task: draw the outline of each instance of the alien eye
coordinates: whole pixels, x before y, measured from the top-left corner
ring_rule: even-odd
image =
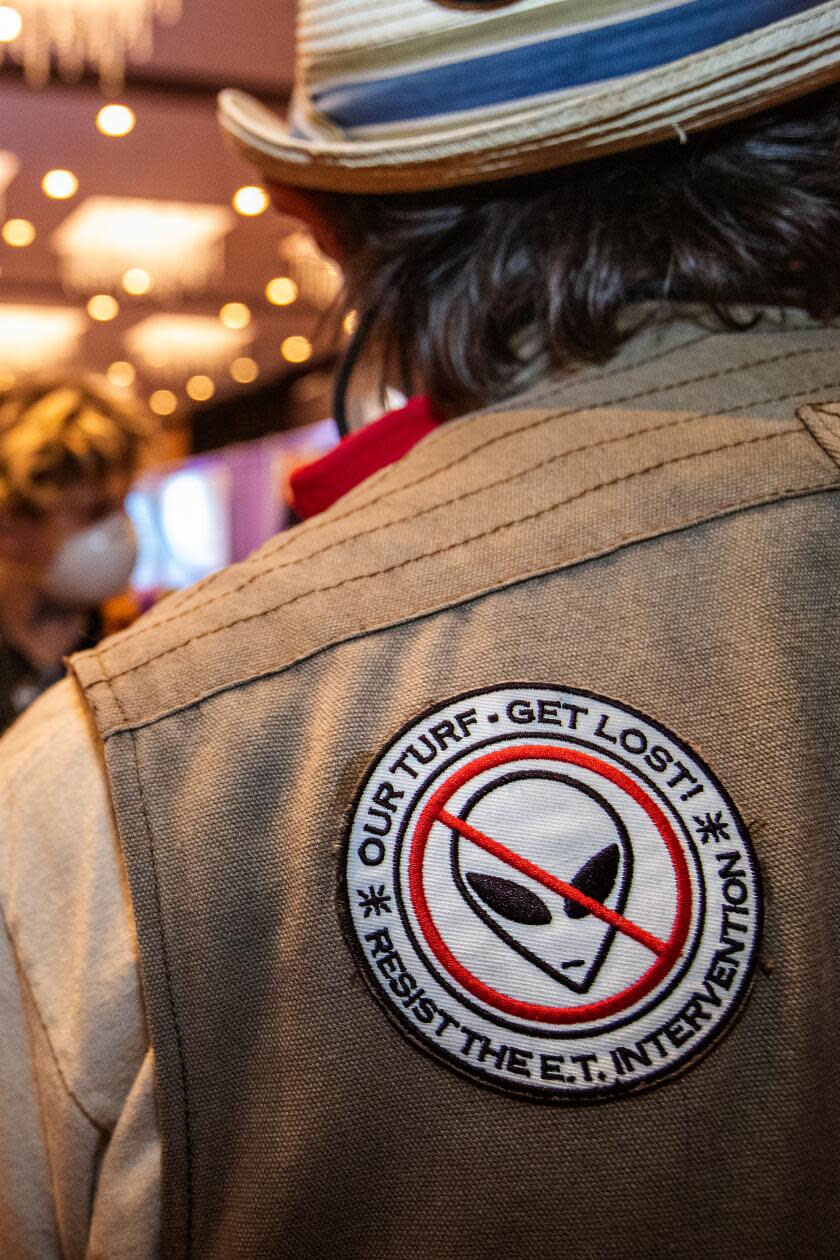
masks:
[[[529,889],[513,881],[492,875],[470,872],[466,874],[466,880],[475,893],[497,914],[514,922],[527,925],[545,925],[551,922],[552,915],[545,903]]]
[[[612,892],[618,874],[620,862],[620,852],[618,844],[611,844],[592,856],[578,871],[571,883],[573,887],[602,904]],[[567,898],[564,911],[569,918],[581,919],[590,913],[586,908]]]

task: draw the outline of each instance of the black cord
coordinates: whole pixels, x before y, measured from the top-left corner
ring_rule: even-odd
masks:
[[[339,365],[334,386],[333,405],[334,419],[341,438],[348,436],[349,432],[346,410],[346,397],[351,377],[376,319],[377,311],[373,308],[367,310],[361,318],[347,346]]]

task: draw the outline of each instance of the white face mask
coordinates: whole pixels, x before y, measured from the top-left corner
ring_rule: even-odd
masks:
[[[137,543],[133,527],[125,512],[118,510],[67,539],[56,553],[43,579],[43,587],[46,593],[62,603],[93,607],[126,589],[137,558]]]

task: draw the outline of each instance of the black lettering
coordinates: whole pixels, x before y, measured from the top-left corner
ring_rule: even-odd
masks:
[[[677,769],[677,774],[671,779],[667,780],[667,787],[673,787],[687,779],[692,783],[698,783],[696,778],[681,761],[677,760],[673,763]]]
[[[396,774],[399,769],[408,774],[413,779],[417,779],[418,775],[414,768],[409,765],[407,761],[409,755],[410,749],[406,749],[402,754],[389,768],[389,773]]]
[[[540,1056],[540,1074],[542,1079],[547,1080],[565,1080],[565,1073],[563,1069],[564,1059],[564,1055],[551,1055],[542,1053]]]
[[[537,711],[538,721],[542,723],[563,726],[563,719],[561,715],[561,705],[557,702],[540,699],[538,702],[538,709]]]
[[[508,1052],[507,1069],[512,1073],[528,1077],[532,1075],[527,1065],[529,1059],[533,1058],[533,1052],[528,1052],[513,1048],[509,1048]]]
[[[708,1022],[714,1017],[711,1013],[704,1010],[700,996],[696,994],[685,1004],[681,1011],[679,1018],[685,1022],[692,1031],[698,1031],[704,1023]]]
[[[377,827],[371,822],[366,822],[363,828],[363,831],[374,836],[383,837],[389,834],[392,824],[392,817],[390,813],[381,809],[370,806],[368,808],[368,815],[381,820],[383,826]]]
[[[680,800],[685,802],[704,791],[704,786],[698,783],[698,784],[691,788],[681,795]]]
[[[748,889],[742,879],[733,876],[725,880],[723,886],[723,894],[725,899],[730,905],[739,906],[748,900]]]
[[[740,853],[736,851],[731,851],[724,853],[717,851],[715,855],[721,868],[719,874],[722,880],[732,877],[738,877],[743,878],[745,875],[743,868],[735,869],[741,857]]]
[[[736,957],[738,953],[742,952],[745,947],[743,942],[736,940],[729,940],[725,938],[722,931],[720,938],[725,947],[724,949],[718,949],[715,954],[712,961],[712,967],[716,964],[729,964],[736,968],[739,966],[740,962]]]
[[[404,969],[401,958],[396,950],[391,953],[383,956],[378,959],[376,965],[383,974],[387,974],[396,971],[403,971]]]
[[[456,1028],[460,1027],[459,1022],[453,1017],[438,1007],[438,1013],[442,1021],[435,1030],[435,1035],[440,1038],[449,1026],[453,1026]]]
[[[571,716],[569,720],[569,728],[572,730],[578,730],[578,719],[580,715],[587,715],[589,711],[588,707],[584,707],[567,702],[563,702],[562,708],[570,711]]]
[[[527,724],[533,722],[535,718],[534,712],[529,702],[522,700],[514,700],[508,704],[506,712],[509,720],[515,723],[522,724]]]
[[[384,780],[377,788],[373,798],[375,803],[394,813],[397,812],[398,806],[393,802],[404,797],[406,793],[396,790],[392,784]]]
[[[727,905],[722,908],[722,926],[720,940],[726,943],[731,939],[729,933],[734,932],[746,934],[749,929],[749,925],[735,918],[733,922],[733,916],[748,915],[749,911],[744,907]]]
[[[475,707],[455,714],[454,719],[458,726],[464,736],[468,736],[470,728],[478,723],[478,718]]]
[[[410,744],[408,750],[421,764],[426,765],[431,763],[438,756],[438,748],[436,748],[427,734],[423,734],[420,739],[423,744],[428,751],[429,756],[422,756],[415,744]]]
[[[658,772],[664,771],[674,760],[673,756],[668,750],[663,747],[655,744],[644,758],[645,762],[654,770]]]
[[[418,1022],[422,1024],[428,1024],[434,1019],[437,1009],[433,1001],[428,997],[423,997],[413,1009],[413,1013]]]
[[[593,1053],[583,1053],[570,1056],[570,1061],[580,1065],[585,1081],[590,1082],[595,1078],[591,1075],[590,1063],[597,1063],[597,1055]]]
[[[659,1032],[655,1032],[642,1038],[638,1044],[642,1046],[646,1043],[651,1043],[656,1049],[660,1059],[664,1059],[668,1057],[667,1051],[662,1045]]]
[[[378,928],[365,934],[365,940],[372,942],[373,947],[371,951],[372,956],[375,957],[381,953],[391,953],[394,949],[388,928]]]
[[[602,714],[595,731],[595,736],[603,739],[614,744],[618,742],[616,737],[608,733],[606,729],[608,722],[608,714]]]
[[[620,734],[620,741],[623,748],[630,753],[638,755],[646,752],[648,747],[648,742],[646,737],[642,731],[637,728],[625,728]]]
[[[625,1068],[620,1053],[619,1049],[610,1049],[610,1055],[617,1075],[625,1075]]]
[[[357,852],[360,859],[366,866],[377,866],[384,860],[385,854],[385,847],[381,840],[367,839],[359,847]]]
[[[461,1050],[462,1055],[469,1057],[473,1046],[477,1041],[482,1040],[482,1036],[465,1026],[462,1027],[465,1034],[465,1038],[463,1046]]]
[[[478,1060],[482,1063],[488,1058],[492,1059],[499,1070],[504,1068],[509,1047],[501,1043],[498,1047],[493,1046],[489,1038],[484,1036],[480,1038],[482,1044],[478,1052]]]
[[[625,1072],[632,1072],[637,1070],[637,1067],[651,1067],[651,1061],[649,1055],[642,1042],[640,1040],[634,1048],[626,1047],[620,1047],[619,1050],[623,1063]]]
[[[675,1048],[679,1048],[691,1039],[694,1034],[691,1030],[684,1027],[681,1023],[681,1016],[678,1015],[660,1030]]]
[[[430,732],[437,743],[441,751],[445,751],[448,744],[452,742],[459,742],[462,737],[456,731],[453,722],[448,720],[443,720],[430,728]]]
[[[415,978],[408,971],[403,971],[393,980],[388,983],[392,993],[397,997],[402,998],[409,998],[409,1002],[403,1005],[407,1006],[414,1002],[423,990],[417,990]]]

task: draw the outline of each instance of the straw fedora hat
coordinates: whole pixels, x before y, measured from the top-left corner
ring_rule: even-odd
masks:
[[[476,183],[542,170],[689,134],[781,103],[840,78],[840,0],[492,0],[301,0],[298,20],[296,79],[289,116],[284,120],[244,93],[228,89],[218,98],[223,129],[268,178],[295,187],[360,193],[405,192]]]

